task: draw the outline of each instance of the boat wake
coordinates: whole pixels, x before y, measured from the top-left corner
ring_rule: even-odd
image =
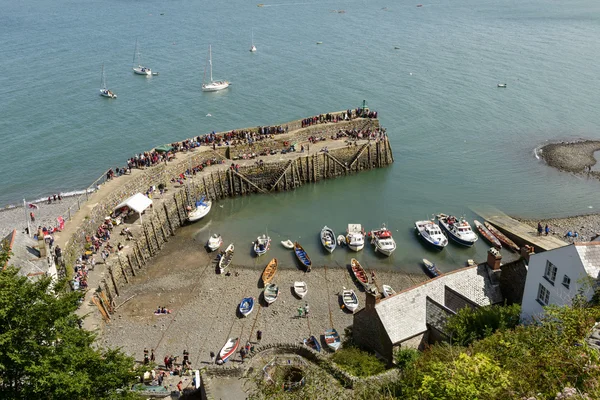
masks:
[[[541,146],[539,147],[534,148],[533,153],[535,157],[537,160],[541,160],[542,148]]]

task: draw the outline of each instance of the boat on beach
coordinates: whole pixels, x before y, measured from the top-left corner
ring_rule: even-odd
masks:
[[[364,288],[366,289],[370,288],[370,284],[368,275],[364,269],[358,261],[354,258],[352,258],[351,261],[351,268],[354,275],[358,282],[363,285]]]
[[[206,76],[206,67],[205,69],[203,82],[202,87],[202,91],[209,92],[219,91],[228,88],[230,84],[228,81],[222,80],[216,80],[218,81],[213,80],[212,67],[212,52],[210,44],[209,49],[208,68],[210,72],[210,79],[207,83],[205,80]]]
[[[335,250],[336,246],[336,238],[333,230],[327,226],[324,226],[321,231],[320,234],[320,239],[323,246],[329,253],[331,253]]]
[[[338,350],[341,345],[341,341],[340,337],[338,333],[334,328],[327,330],[324,333],[324,338],[327,345],[332,351],[334,351]]]
[[[247,297],[243,299],[239,305],[239,310],[241,315],[245,317],[250,314],[253,310],[255,302],[255,298],[253,297]]]
[[[307,293],[307,286],[306,282],[302,281],[295,281],[294,284],[293,289],[295,294],[300,298],[304,298]]]
[[[294,242],[294,250],[297,258],[303,266],[304,267],[306,272],[310,272],[311,271],[312,263],[309,257],[305,251],[302,247],[298,242]]]
[[[432,277],[436,277],[440,275],[441,275],[441,271],[436,267],[434,263],[426,259],[423,259],[422,261],[427,271]]]
[[[277,258],[273,258],[267,265],[264,270],[262,276],[262,280],[265,285],[271,282],[277,270],[278,264]]]
[[[346,309],[347,309],[352,312],[353,312],[358,308],[359,304],[358,298],[354,290],[350,289],[343,288],[342,295],[342,301]]]
[[[111,91],[112,90],[107,89],[104,68],[104,64],[102,64],[101,83],[100,95],[103,97],[116,99],[117,95]]]
[[[488,221],[484,222],[484,226],[501,242],[504,247],[513,251],[518,252],[520,251],[520,247],[513,241],[510,239],[491,224]]]
[[[440,228],[434,221],[430,220],[423,220],[421,221],[416,221],[415,226],[417,234],[425,241],[425,243],[433,247],[438,250],[443,250],[447,246],[448,242],[447,238]]]
[[[216,250],[222,245],[223,241],[222,237],[220,234],[216,233],[212,234],[207,243],[207,247],[211,252]]]
[[[363,249],[364,245],[365,232],[360,224],[348,224],[347,231],[346,239],[346,243],[351,250],[355,251],[359,251]]]
[[[281,241],[281,243],[285,248],[289,249],[293,249],[294,247],[294,243],[290,240],[284,240],[286,241]]]
[[[195,208],[188,212],[188,219],[191,223],[199,220],[206,216],[210,212],[212,205],[212,200],[205,201],[205,195],[200,200],[195,203]]]
[[[230,359],[232,355],[234,355],[236,351],[239,346],[239,338],[229,338],[219,353],[219,357],[217,361],[218,364],[222,364],[226,362]]]
[[[234,245],[232,242],[226,249],[224,253],[221,256],[218,264],[220,273],[222,274],[225,270],[227,268],[230,266],[234,252]]]
[[[487,241],[495,247],[495,248],[500,249],[502,248],[502,244],[498,238],[483,224],[479,221],[478,220],[474,220],[474,224],[480,235]]]
[[[447,233],[449,237],[457,243],[464,246],[471,247],[478,240],[478,236],[473,231],[470,225],[465,218],[452,216],[444,214],[439,214],[437,217],[439,226]]]
[[[375,246],[375,250],[389,257],[396,249],[396,243],[392,236],[391,232],[383,223],[381,228],[370,232],[369,235],[371,238],[371,243]]]
[[[304,339],[304,345],[305,345],[310,348],[311,348],[316,351],[319,352],[321,351],[321,346],[317,338],[313,335],[311,335],[308,339]]]
[[[382,287],[384,297],[390,297],[396,294],[396,292],[391,286],[383,284]]]
[[[151,69],[142,65],[141,56],[138,45],[138,41],[136,38],[136,43],[134,52],[133,61],[133,71],[135,74],[148,76],[152,75],[152,73]]]
[[[270,237],[264,234],[262,235],[257,237],[257,239],[254,243],[253,249],[257,256],[260,256],[264,254],[268,251],[270,247],[271,239]]]
[[[265,300],[267,304],[272,304],[278,297],[279,293],[279,289],[277,285],[273,283],[268,283],[265,287],[263,294]]]

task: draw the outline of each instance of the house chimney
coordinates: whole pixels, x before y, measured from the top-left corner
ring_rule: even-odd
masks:
[[[371,295],[367,293],[366,298],[366,302],[365,309],[370,310],[374,309],[376,307],[375,306],[379,300],[376,296]]]
[[[492,270],[497,271],[495,270],[500,270],[502,256],[500,253],[496,248],[493,247],[488,250],[487,263],[487,264]]]
[[[527,245],[526,245],[520,248],[521,257],[527,262],[528,265],[530,258],[530,256],[534,254],[535,254],[534,249],[534,247]]]

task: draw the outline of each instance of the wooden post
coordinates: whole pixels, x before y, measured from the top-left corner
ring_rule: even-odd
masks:
[[[317,182],[317,172],[315,164],[317,154],[316,156],[316,153],[313,157],[312,161],[313,173],[313,181],[316,182]],[[317,165],[318,167],[318,163],[317,161]]]
[[[145,230],[145,226],[143,227],[145,238],[146,238],[146,242],[148,247],[148,249],[150,256],[153,256],[153,251],[151,246],[150,239],[148,233],[146,228]]]
[[[218,171],[218,178],[220,186],[221,193],[221,197],[224,198],[225,196],[224,188],[223,186],[223,182],[221,176],[220,171]]]
[[[166,204],[166,202],[163,203],[167,222],[169,227],[170,233],[171,235],[175,235],[175,231],[173,228],[169,215],[168,208]]]
[[[370,169],[372,169],[373,165],[372,167],[371,154],[371,147],[369,144],[369,147],[367,149],[367,157],[369,168]]]
[[[127,256],[127,260],[130,268],[132,271],[132,273],[135,277],[135,274],[133,264],[131,260],[129,253]],[[135,254],[135,250],[134,248],[134,252]]]
[[[234,198],[235,192],[233,185],[233,172],[230,168],[228,175],[229,181],[229,188],[230,196]]]
[[[306,182],[310,182],[311,173],[310,171],[309,158],[311,157],[307,156],[306,157]]]
[[[214,179],[213,173],[211,171],[211,175],[210,173],[212,184],[213,190],[215,201],[218,197],[218,196]]]
[[[138,246],[136,242],[136,246],[134,246],[134,255],[136,259],[138,268],[141,269],[142,265],[140,258],[142,258],[142,256]]]
[[[121,269],[123,272],[124,274],[124,266],[120,255],[118,258],[119,259],[119,263],[121,267]],[[131,269],[132,274],[135,278],[136,274],[133,268],[131,268]]]
[[[117,296],[120,296],[118,288],[116,283],[114,277],[111,265],[108,265],[108,269],[111,280],[113,284],[114,289]]]
[[[158,237],[155,226],[154,221],[154,219],[151,219],[151,223],[152,229],[157,246],[157,251],[160,250],[161,247],[159,241],[158,242]]]
[[[137,249],[140,257],[141,263],[138,264],[140,269],[141,269],[143,263],[144,265],[146,260],[144,254],[141,249],[139,242],[136,242]]]
[[[174,198],[175,204],[178,218],[180,223],[180,226],[183,225],[183,221],[181,216],[180,209],[183,205],[182,204],[180,208],[180,205],[178,203],[176,194],[175,192],[173,196]]]
[[[205,176],[203,176],[202,179],[203,181],[204,191],[209,200],[213,200],[217,198],[216,197],[212,198],[211,197],[206,183]]]
[[[105,279],[102,279],[101,283],[102,283],[104,287],[104,290],[107,294],[109,302],[110,300],[111,305],[115,303],[113,296]]]
[[[125,272],[125,271],[122,265],[120,265],[120,269],[124,278],[127,284],[128,283],[129,283],[127,275]]]

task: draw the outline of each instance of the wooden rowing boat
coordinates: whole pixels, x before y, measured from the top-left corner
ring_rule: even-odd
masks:
[[[295,281],[294,284],[293,289],[296,295],[302,299],[307,293],[307,286],[306,282],[302,281]]]
[[[230,358],[236,351],[239,345],[239,338],[229,338],[221,350],[219,354],[219,358],[218,363],[221,364],[227,362]]]
[[[242,316],[246,316],[250,314],[253,310],[255,302],[255,298],[253,297],[247,297],[243,299],[242,300],[239,306],[239,310]]]
[[[342,292],[342,300],[345,307],[347,309],[352,312],[353,312],[358,308],[359,304],[358,298],[354,290],[350,289],[344,289]]]
[[[338,333],[334,328],[327,330],[324,333],[325,342],[330,349],[334,351],[338,350],[341,345],[341,341],[340,337]]]
[[[309,347],[318,352],[322,351],[321,350],[321,346],[317,338],[313,335],[308,338],[309,339],[304,339],[304,344],[308,347]]]
[[[264,270],[262,276],[262,280],[265,285],[271,282],[277,270],[278,264],[277,258],[273,258],[267,265]]]
[[[300,262],[304,267],[306,271],[306,272],[310,272],[312,265],[312,263],[309,257],[305,251],[302,247],[298,242],[294,242],[294,250],[297,257]]]
[[[230,266],[234,252],[234,245],[232,242],[226,249],[224,254],[222,254],[218,264],[220,273],[222,274],[226,268]]]
[[[366,272],[359,262],[355,258],[351,258],[351,268],[353,273],[355,277],[365,288],[366,290],[369,286],[369,280],[368,276]]]
[[[263,294],[265,301],[269,304],[273,303],[277,298],[279,293],[279,289],[277,285],[273,283],[269,283],[271,284],[266,285]]]
[[[484,222],[485,227],[500,241],[505,248],[518,252],[520,251],[520,248],[514,242],[488,222]]]
[[[383,284],[382,287],[384,297],[390,297],[396,294],[396,292],[391,286]]]
[[[502,245],[499,239],[483,224],[477,220],[474,220],[474,224],[478,231],[482,237],[496,248],[501,250],[502,246]]]
[[[423,264],[426,268],[428,272],[432,277],[436,277],[440,275],[441,275],[441,271],[436,267],[434,263],[426,259],[423,259]]]

